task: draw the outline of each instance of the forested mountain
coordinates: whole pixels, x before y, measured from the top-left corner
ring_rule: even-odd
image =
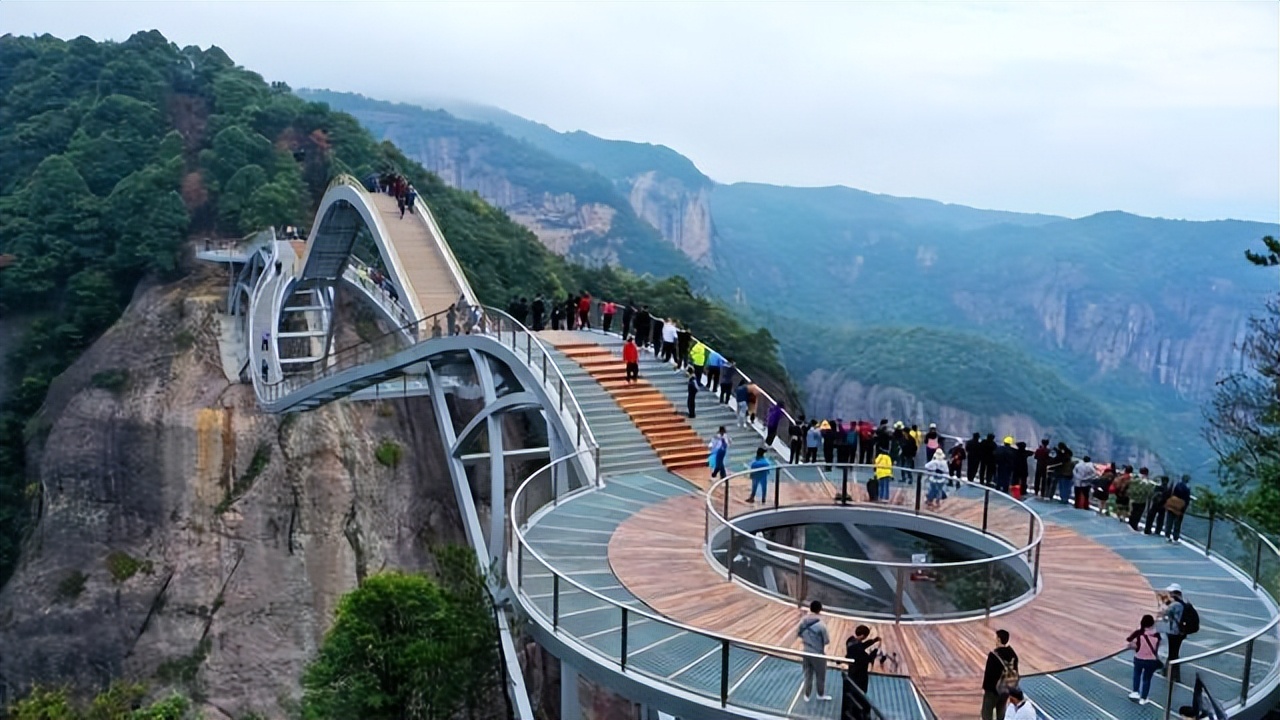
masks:
[[[454,125],[434,141],[457,135],[470,119],[609,180],[668,241],[711,271],[709,288],[785,340],[782,353],[814,412],[851,415],[905,414],[920,423],[947,416],[967,425],[954,431],[998,429],[1003,408],[1023,408],[1027,399],[975,367],[1017,369],[999,361],[1016,356],[1026,367],[1022,374],[1052,382],[1054,403],[1091,424],[1089,428],[1063,428],[1058,409],[1029,409],[1017,425],[1023,432],[1085,438],[1121,459],[1161,455],[1170,469],[1205,473],[1210,454],[1202,439],[1200,404],[1220,373],[1235,363],[1234,347],[1249,312],[1259,306],[1268,281],[1240,264],[1242,250],[1277,227],[1252,221],[1188,222],[1105,212],[1079,219],[978,209],[921,199],[880,195],[842,187],[802,188],[750,183],[716,184],[670,147],[598,138],[583,132],[561,132],[495,108],[450,101],[428,101],[454,115]],[[395,111],[401,132],[427,144],[440,126],[416,125],[403,105]],[[859,337],[889,327],[895,342],[860,345]],[[484,172],[491,178],[512,177],[511,168],[490,156]],[[341,94],[325,95],[337,108],[358,105],[364,100]],[[671,218],[692,214],[707,220],[672,230]],[[900,361],[924,357],[929,377]],[[667,193],[645,194],[652,178],[661,178]],[[705,239],[684,229],[706,227]]]

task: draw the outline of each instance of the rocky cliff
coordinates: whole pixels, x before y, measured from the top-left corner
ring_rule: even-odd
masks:
[[[284,716],[297,699],[301,670],[319,644],[338,599],[364,575],[385,567],[428,568],[431,544],[464,542],[429,400],[417,399],[370,404],[337,404],[304,414],[272,418],[258,411],[251,387],[228,383],[217,363],[217,312],[222,300],[219,281],[211,276],[142,291],[117,324],[54,383],[42,412],[32,423],[29,465],[40,515],[15,575],[0,593],[0,703],[34,682],[67,682],[89,690],[121,675],[183,686],[206,704],[207,717]],[[405,452],[398,467],[383,467],[373,453],[383,439],[399,443]]]
[[[623,181],[631,207],[637,215],[661,232],[662,236],[701,267],[713,267],[713,244],[715,233],[710,207],[710,186],[689,187],[680,179],[661,175],[657,170],[650,170]]]

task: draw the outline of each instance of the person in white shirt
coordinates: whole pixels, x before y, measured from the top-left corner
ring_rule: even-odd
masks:
[[[1005,720],[1037,720],[1037,714],[1035,709],[1031,702],[1026,699],[1022,690],[1018,688],[1014,688],[1008,693]]]

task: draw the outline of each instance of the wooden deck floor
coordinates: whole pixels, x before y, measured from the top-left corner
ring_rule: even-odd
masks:
[[[1152,586],[1133,565],[1103,546],[1067,528],[1049,524],[1040,561],[1045,589],[1027,605],[994,618],[933,624],[866,623],[884,639],[884,649],[898,652],[902,663],[899,672],[913,676],[941,718],[976,718],[982,669],[997,628],[1009,629],[1024,674],[1051,671],[1103,658],[1124,648],[1125,638],[1142,614],[1155,611]],[[795,604],[773,599],[726,580],[711,568],[702,550],[706,519],[704,496],[691,494],[652,505],[621,524],[609,542],[611,568],[630,591],[660,613],[685,623],[747,640],[778,646],[799,648],[794,630],[803,613]],[[859,621],[831,615],[825,619],[832,639],[828,654],[843,655],[843,643]],[[1016,545],[1026,544],[1027,528],[1024,515],[1014,525],[1012,513],[1001,513],[991,526],[1008,534]],[[981,517],[981,502],[955,498],[941,511],[949,517],[971,521]],[[815,483],[810,489],[783,486],[784,503],[801,501],[801,495],[813,493],[815,501],[829,490]],[[689,472],[689,479],[705,487],[705,470]],[[731,493],[731,514],[748,506]]]

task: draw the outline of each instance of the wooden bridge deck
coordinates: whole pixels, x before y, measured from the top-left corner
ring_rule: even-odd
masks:
[[[1029,603],[991,619],[922,624],[865,623],[884,639],[883,648],[900,656],[900,673],[912,675],[941,718],[975,717],[985,657],[994,644],[994,629],[1009,629],[1024,674],[1047,672],[1100,659],[1119,651],[1141,614],[1155,612],[1153,588],[1134,566],[1114,552],[1066,527],[1048,524],[1041,559],[1043,591]],[[651,505],[620,525],[610,540],[608,551],[611,567],[627,589],[660,613],[690,625],[769,645],[800,648],[794,631],[802,613],[796,604],[774,599],[727,580],[710,566],[702,548],[707,519],[703,495],[687,495]],[[803,502],[808,494],[813,503],[829,502],[831,488],[820,483],[782,485],[783,504]],[[1026,517],[1003,512],[993,515],[992,528],[1019,546],[1027,542]],[[829,615],[825,621],[833,641],[827,653],[841,656],[844,641],[861,621]],[[981,500],[952,498],[942,510],[946,517],[972,523],[981,519]],[[733,493],[730,499],[731,515],[750,507]],[[706,471],[682,473],[705,488]]]

